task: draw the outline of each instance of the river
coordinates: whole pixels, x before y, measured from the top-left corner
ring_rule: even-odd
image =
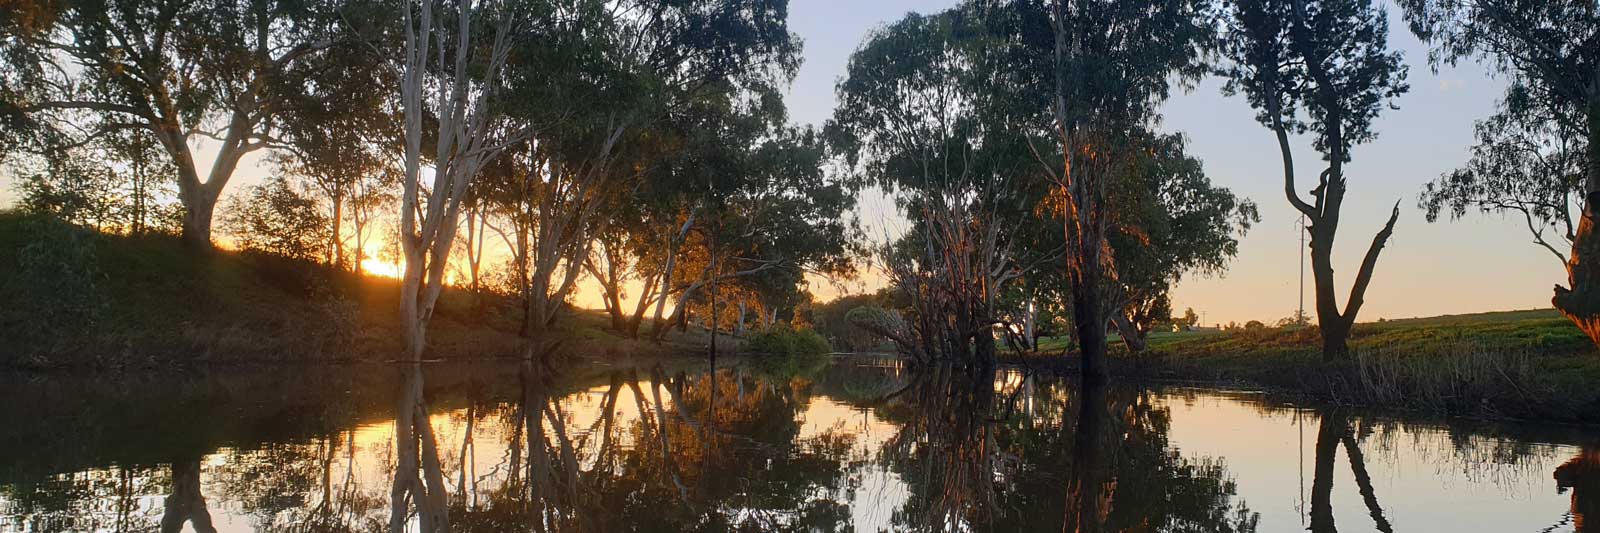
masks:
[[[1130,382],[1083,391],[1072,381],[1008,367],[990,372],[905,367],[890,360],[741,363],[711,370],[703,363],[586,364],[557,378],[531,364],[276,367],[117,376],[0,375],[0,531],[376,531],[445,528],[456,531],[1383,531],[1600,532],[1600,428],[1527,423],[1450,421],[1277,401],[1257,392]]]

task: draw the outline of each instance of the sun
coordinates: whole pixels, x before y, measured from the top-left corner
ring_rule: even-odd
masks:
[[[400,265],[383,261],[375,258],[366,258],[361,264],[363,271],[369,275],[399,279],[401,277],[402,269]]]

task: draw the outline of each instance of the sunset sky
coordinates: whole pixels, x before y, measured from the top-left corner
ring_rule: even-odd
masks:
[[[1394,202],[1400,200],[1401,218],[1376,270],[1361,320],[1548,307],[1552,284],[1565,282],[1564,270],[1555,258],[1532,243],[1521,219],[1476,215],[1454,222],[1427,223],[1415,202],[1424,184],[1463,162],[1472,143],[1473,121],[1489,115],[1505,81],[1490,77],[1482,66],[1470,63],[1434,74],[1426,62],[1426,49],[1406,29],[1397,9],[1391,7],[1391,46],[1405,52],[1411,90],[1377,121],[1378,140],[1355,148],[1347,173],[1350,187],[1335,252],[1335,272],[1342,304],[1362,254]],[[1208,79],[1189,92],[1177,94],[1165,105],[1163,130],[1187,134],[1190,154],[1202,159],[1212,180],[1259,204],[1262,220],[1241,243],[1241,251],[1224,278],[1187,278],[1176,288],[1175,309],[1193,307],[1208,324],[1257,319],[1269,322],[1292,314],[1296,308],[1301,250],[1297,236],[1296,215],[1283,198],[1279,158],[1271,132],[1253,121],[1254,113],[1242,98],[1221,96],[1219,79]],[[819,126],[833,113],[835,84],[844,73],[849,55],[870,30],[912,11],[933,12],[955,4],[954,0],[792,0],[789,27],[805,41],[804,64],[788,95],[791,121]],[[902,230],[907,224],[882,193],[869,192],[861,200],[857,215],[874,239]],[[248,158],[228,188],[232,195],[259,181],[271,171],[259,152]],[[1299,139],[1296,154],[1299,175],[1316,176],[1321,159],[1310,148],[1308,139]],[[870,272],[842,288],[850,291],[875,290],[882,282]],[[592,283],[578,297],[579,306],[598,307],[600,303]],[[816,279],[810,289],[820,297],[831,298],[840,290]],[[11,204],[16,194],[6,179],[0,203]]]

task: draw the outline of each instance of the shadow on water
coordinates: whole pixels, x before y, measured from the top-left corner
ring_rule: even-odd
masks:
[[[16,400],[0,407],[10,430],[1,433],[0,530],[63,531],[733,531],[1265,531],[1260,499],[1294,491],[1275,484],[1246,497],[1230,466],[1258,460],[1251,454],[1206,455],[1176,440],[1175,422],[1223,408],[1249,413],[1279,432],[1286,412],[1313,413],[1247,402],[1225,393],[1130,385],[1084,389],[1067,379],[1003,369],[758,362],[718,368],[670,366],[598,367],[557,377],[534,365],[353,367],[304,372],[153,376],[117,381],[0,377]],[[1387,491],[1373,476],[1391,469],[1408,436],[1441,433],[1338,410],[1315,410],[1316,428],[1310,451],[1311,483],[1305,514],[1283,517],[1281,504],[1266,507],[1275,524],[1335,532],[1336,480],[1354,480],[1354,495],[1339,517],[1353,530],[1404,531],[1409,494]],[[1446,432],[1448,458],[1500,477],[1534,476],[1561,491],[1563,516],[1532,516],[1544,531],[1588,531],[1600,497],[1600,449],[1503,439],[1483,448],[1480,437]],[[1568,454],[1549,464],[1522,458]]]

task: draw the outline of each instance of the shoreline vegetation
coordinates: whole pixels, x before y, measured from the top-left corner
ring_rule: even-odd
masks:
[[[404,355],[403,337],[397,334],[398,279],[353,274],[313,263],[253,252],[194,252],[173,236],[126,237],[93,233],[40,217],[0,212],[0,265],[15,273],[0,284],[0,295],[13,304],[0,314],[0,369],[29,371],[106,370],[265,364],[384,362]],[[1120,377],[1251,388],[1338,405],[1382,407],[1445,416],[1600,424],[1600,362],[1583,333],[1552,308],[1410,319],[1357,324],[1352,339],[1354,359],[1324,362],[1315,328],[1288,327],[1150,334],[1146,354],[1130,354],[1114,336],[1111,372]],[[443,294],[431,333],[430,358],[454,361],[506,358],[520,353],[515,300],[499,294],[476,295],[453,287]],[[673,332],[662,345],[613,333],[600,311],[569,309],[553,333],[563,356],[597,359],[704,357],[705,332]],[[1005,353],[999,362],[1063,373],[1079,368],[1068,338],[1043,338],[1036,353]],[[769,344],[811,355],[823,341],[808,330],[749,336],[746,341],[725,336],[724,353],[761,352]],[[52,235],[58,247],[78,250],[39,250],[29,246],[44,232],[75,232],[76,236]]]
[[[1593,424],[1600,421],[1600,358],[1584,333],[1552,308],[1379,321],[1356,324],[1351,339],[1352,357],[1330,361],[1322,358],[1320,340],[1315,327],[1279,327],[1150,334],[1147,353],[1131,354],[1115,340],[1110,361],[1113,375],[1132,378],[1254,388],[1270,394],[1336,405],[1414,412],[1438,416],[1489,419],[1514,419]],[[1039,350],[1031,354],[1008,353],[1001,362],[1066,372],[1077,369],[1066,338],[1041,339]]]
[[[308,261],[250,251],[196,251],[172,235],[123,236],[103,234],[43,217],[0,211],[0,267],[14,273],[0,282],[0,341],[0,369],[23,370],[99,369],[104,370],[268,363],[381,362],[402,359],[406,347],[399,320],[400,280],[353,273]],[[509,296],[450,287],[442,293],[430,333],[429,358],[454,360],[500,358],[521,354],[517,301]],[[700,332],[671,332],[660,345],[608,331],[601,312],[572,309],[547,337],[560,351],[610,357],[667,355],[699,349],[704,339]]]

